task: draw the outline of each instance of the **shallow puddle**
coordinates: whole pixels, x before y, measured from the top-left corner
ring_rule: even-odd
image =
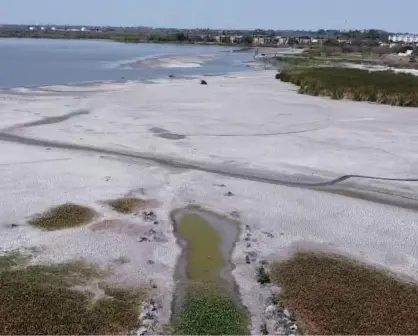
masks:
[[[174,210],[171,215],[177,239],[182,248],[182,253],[178,260],[175,277],[177,286],[173,302],[173,322],[179,334],[203,334],[214,333],[219,334],[246,333],[247,313],[242,306],[236,284],[231,273],[233,266],[230,259],[235,243],[239,236],[239,226],[237,222],[214,213],[197,208],[190,208]],[[224,316],[234,316],[234,322],[227,318],[221,323],[220,319]],[[206,326],[202,330],[202,322]]]

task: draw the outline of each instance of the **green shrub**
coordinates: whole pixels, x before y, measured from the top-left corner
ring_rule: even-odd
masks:
[[[290,82],[300,87],[299,93],[312,95],[327,96],[333,99],[349,99],[357,101],[365,101],[374,102],[396,106],[418,107],[418,77],[410,74],[395,73],[391,71],[377,71],[369,72],[368,70],[337,67],[316,67],[314,68],[303,68],[283,69],[277,78],[284,82]]]

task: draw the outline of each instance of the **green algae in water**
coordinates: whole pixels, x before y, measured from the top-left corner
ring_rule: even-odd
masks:
[[[180,318],[175,330],[175,334],[180,335],[249,335],[248,325],[249,321],[246,310],[238,305],[236,303],[229,293],[218,286],[210,284],[194,284],[189,286],[185,302],[184,311],[180,314]]]
[[[224,267],[225,263],[223,256],[220,250],[220,248],[222,241],[220,234],[203,219],[199,216],[194,214],[189,214],[181,217],[178,233],[184,239],[188,241],[188,277],[190,281],[212,282],[216,282],[219,280],[220,270]]]
[[[178,227],[178,235],[187,241],[187,266],[188,284],[181,312],[174,327],[174,333],[178,335],[240,335],[249,334],[248,325],[249,321],[247,312],[233,295],[231,291],[221,287],[220,272],[227,262],[221,250],[222,238],[219,232],[203,218],[196,214],[189,214],[181,216]],[[225,225],[232,225],[226,221]]]

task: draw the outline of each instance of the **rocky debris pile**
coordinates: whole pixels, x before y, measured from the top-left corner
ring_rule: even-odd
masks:
[[[277,292],[280,292],[280,288],[276,286],[271,286],[271,290],[272,296],[268,299],[266,303],[268,304],[264,312],[263,320],[262,324],[260,328],[262,334],[269,335],[298,335],[298,328],[296,324],[295,316],[287,309],[283,305],[281,301],[279,300]]]
[[[146,234],[141,237],[140,236],[139,242],[158,242],[163,243],[168,241],[168,239],[165,234],[156,230],[152,228],[146,233]],[[153,211],[143,211],[141,215],[143,220],[146,222],[151,223],[155,225],[159,225],[159,222],[156,215]]]
[[[147,335],[151,335],[156,334],[158,325],[159,310],[162,308],[162,304],[151,299],[147,302],[141,307],[141,312],[139,316],[140,326],[137,332],[137,336]]]
[[[284,306],[280,299],[281,289],[271,283],[269,263],[268,261],[260,258],[253,245],[257,240],[253,235],[251,227],[247,224],[244,229],[244,240],[246,245],[245,256],[245,262],[255,268],[256,274],[256,280],[260,286],[260,292],[268,293],[266,301],[266,307],[262,318],[262,322],[260,326],[260,333],[264,335],[298,335],[298,327],[297,327],[294,315],[287,309]],[[274,238],[274,235],[268,232],[261,232],[269,238]]]

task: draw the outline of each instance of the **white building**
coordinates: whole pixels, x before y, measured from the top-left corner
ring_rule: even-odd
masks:
[[[393,35],[389,36],[389,40],[390,42],[399,43],[418,43],[418,34],[396,34],[398,35]]]

